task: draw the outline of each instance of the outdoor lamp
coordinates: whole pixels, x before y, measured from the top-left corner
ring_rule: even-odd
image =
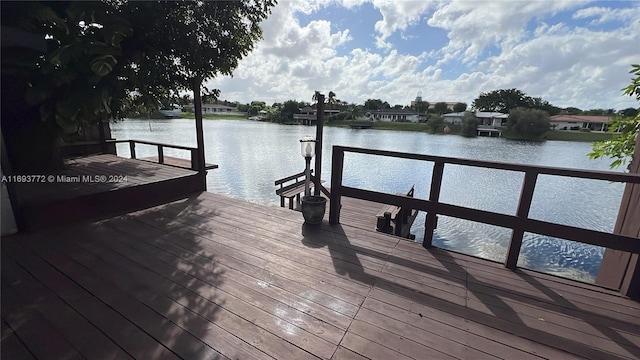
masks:
[[[306,135],[300,140],[301,148],[301,154],[305,159],[306,163],[305,174],[305,196],[310,196],[310,163],[311,159],[315,154],[315,146],[316,140],[310,136]]]
[[[306,158],[311,159],[315,154],[315,144],[316,140],[311,137],[312,136],[306,135],[300,140],[301,148],[301,155]]]

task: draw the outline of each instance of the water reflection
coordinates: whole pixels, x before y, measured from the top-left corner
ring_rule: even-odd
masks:
[[[315,135],[315,127],[281,125],[248,121],[204,121],[207,162],[218,164],[220,168],[209,172],[207,182],[209,191],[270,206],[279,206],[279,200],[274,191],[274,180],[304,170],[304,160],[299,153],[299,139],[308,134]],[[335,145],[351,146],[443,156],[585,169],[608,170],[608,159],[590,160],[585,156],[590,150],[590,143],[566,142],[530,142],[491,138],[468,139],[464,137],[404,132],[342,129],[327,127],[325,131],[323,150],[323,180],[330,181],[331,148]],[[541,175],[538,180],[530,214],[531,218],[605,231],[612,231],[624,187],[615,183]],[[523,177],[521,173],[499,170],[470,168],[465,166],[447,165],[445,169],[441,197],[442,202],[508,214],[515,214]],[[428,198],[432,164],[413,160],[385,158],[361,154],[345,154],[344,183],[349,186],[390,193],[406,192],[415,183],[415,197]],[[571,275],[584,280],[592,280],[597,273],[603,252],[601,248],[525,233],[520,265],[537,270]],[[497,261],[504,261],[511,230],[441,216],[433,243],[439,246]],[[178,119],[174,120],[126,120],[112,126],[113,136],[119,139],[141,139],[188,146],[196,146],[194,120]],[[424,229],[424,214],[419,214],[413,229],[418,241],[422,241]],[[155,156],[155,147],[137,146],[137,156]],[[166,149],[165,155],[185,157],[190,156],[178,150]],[[128,154],[128,145],[122,143],[117,150],[122,154]]]

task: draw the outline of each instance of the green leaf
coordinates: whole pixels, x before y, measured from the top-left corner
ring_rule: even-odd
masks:
[[[114,65],[116,65],[117,61],[112,55],[104,55],[96,58],[91,62],[91,70],[97,75],[103,77],[109,74],[112,70]]]

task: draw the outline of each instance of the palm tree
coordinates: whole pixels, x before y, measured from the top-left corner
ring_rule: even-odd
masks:
[[[315,105],[316,104],[318,99],[318,95],[320,95],[320,92],[316,90],[314,93],[314,95],[312,97],[312,103]]]
[[[327,102],[328,106],[329,104],[329,109],[333,110],[333,105],[337,102],[336,95],[333,91],[330,91],[328,95]]]
[[[358,105],[352,104],[349,109],[350,116],[352,120],[353,121],[360,116],[362,116],[364,113],[362,106]]]

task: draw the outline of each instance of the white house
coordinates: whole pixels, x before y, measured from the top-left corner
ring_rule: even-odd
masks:
[[[497,127],[500,126],[505,126],[509,115],[497,112],[476,112],[475,114],[476,118],[480,119],[481,121],[480,125]]]
[[[480,126],[493,126],[491,127],[505,126],[509,115],[497,112],[475,112],[475,117],[480,120]],[[457,113],[451,113],[442,115],[445,123],[457,125],[461,124],[461,120],[465,113],[466,112],[459,112]]]
[[[373,121],[392,122],[412,122],[417,123],[419,120],[419,114],[408,110],[400,109],[382,109],[378,110],[370,110],[365,113],[366,118]]]
[[[466,112],[455,112],[457,113],[453,113],[443,114],[442,116],[444,120],[445,123],[455,125],[459,125],[461,124],[461,120],[465,113]]]
[[[232,107],[221,104],[202,104],[202,114],[239,114],[240,112],[236,107]],[[192,112],[194,111],[194,104],[184,106],[184,111]]]
[[[552,128],[556,130],[573,130],[588,129],[594,131],[607,131],[608,127],[607,123],[611,120],[609,116],[572,115],[556,115],[550,117],[549,120]]]

